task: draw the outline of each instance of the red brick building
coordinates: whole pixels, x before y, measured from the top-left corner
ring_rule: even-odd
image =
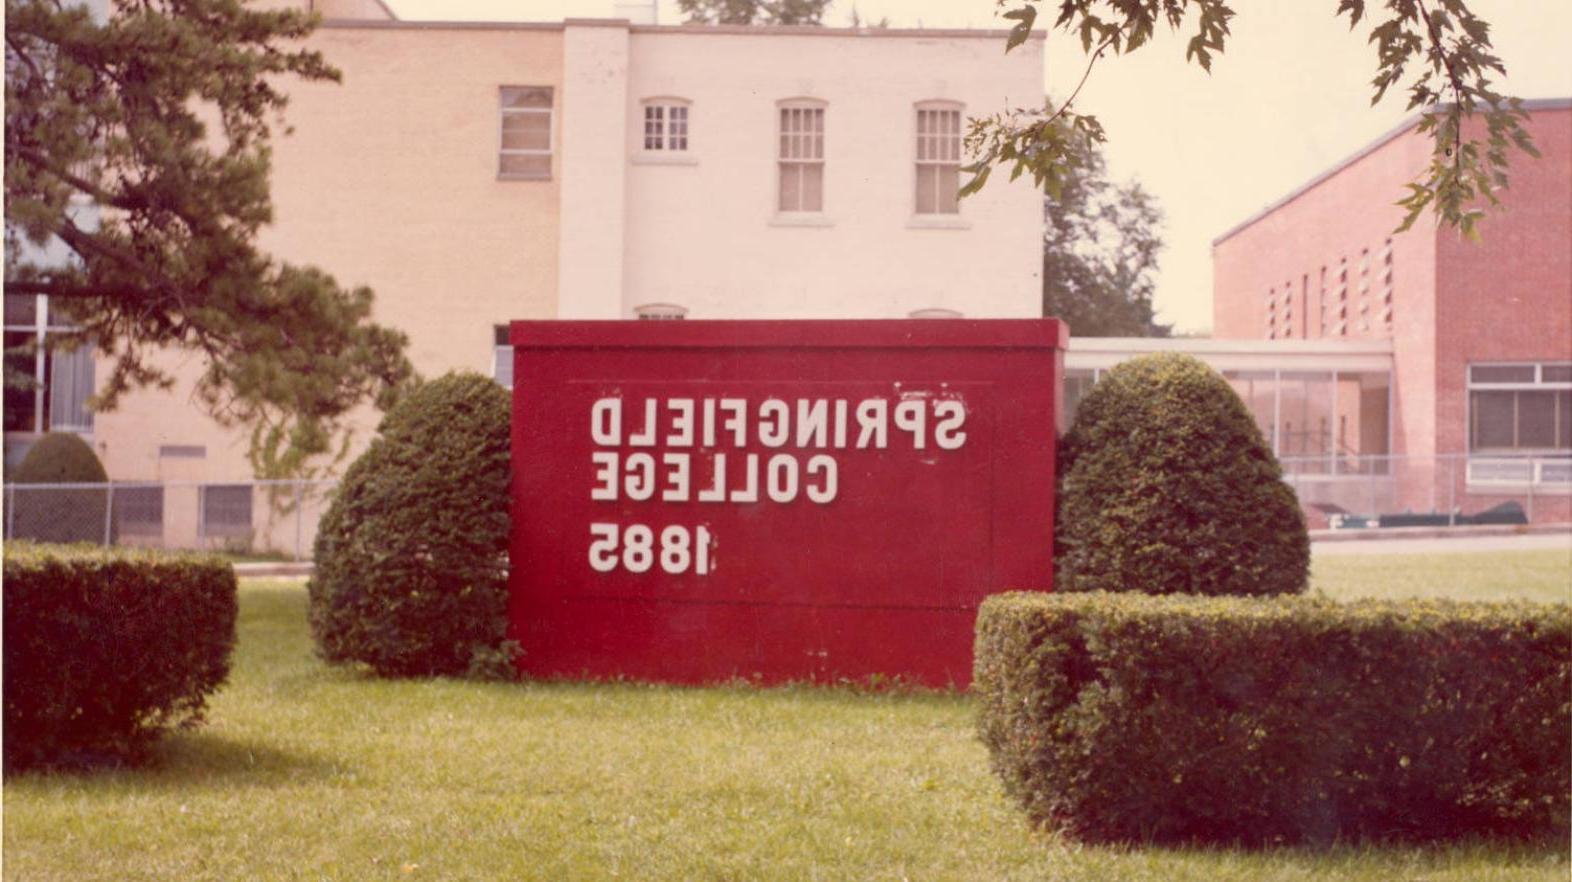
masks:
[[[1482,225],[1477,243],[1423,218],[1411,231],[1394,236],[1402,210],[1394,204],[1404,184],[1416,178],[1429,160],[1431,143],[1410,120],[1214,240],[1214,336],[1223,340],[1390,341],[1392,364],[1387,452],[1372,454],[1360,436],[1377,428],[1339,408],[1332,390],[1318,409],[1314,387],[1302,393],[1310,402],[1298,427],[1276,420],[1279,451],[1292,470],[1325,458],[1328,502],[1335,479],[1351,471],[1390,480],[1390,502],[1406,509],[1477,511],[1508,498],[1530,503],[1534,521],[1572,521],[1572,169],[1572,98],[1526,102],[1529,129],[1543,158],[1512,155],[1510,188]]]

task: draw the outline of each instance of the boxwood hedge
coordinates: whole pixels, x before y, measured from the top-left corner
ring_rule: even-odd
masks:
[[[506,391],[489,378],[475,373],[452,373],[417,387],[388,413],[368,450],[350,466],[319,526],[315,544],[315,573],[308,584],[311,628],[320,653],[331,663],[362,662],[378,675],[394,677],[446,675],[510,676],[515,648],[506,638],[510,460],[510,400]]]
[[[1305,523],[1292,488],[1283,482],[1281,468],[1245,405],[1222,376],[1190,355],[1161,353],[1133,358],[1108,371],[1086,395],[1060,448],[1055,588],[1067,591],[1141,591],[1146,593],[1237,594],[1301,593],[1307,586],[1309,546]]]
[[[9,769],[41,765],[79,765],[139,759],[166,727],[200,722],[209,696],[227,677],[235,635],[237,607],[236,581],[231,565],[217,557],[11,542],[4,548],[4,765]]]
[[[1006,789],[1036,823],[1087,841],[1287,843],[1356,839],[1446,839],[1477,835],[1567,841],[1572,738],[1572,611],[1561,605],[1431,602],[1342,604],[1306,598],[1214,598],[1095,593],[1056,596],[1016,593],[989,598],[978,616],[974,686],[980,697],[980,733]]]

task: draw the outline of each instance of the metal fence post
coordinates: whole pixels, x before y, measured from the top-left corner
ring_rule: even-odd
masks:
[[[1449,525],[1455,525],[1456,521],[1456,462],[1454,458],[1448,461],[1448,505]]]
[[[1539,462],[1535,459],[1529,459],[1529,467],[1526,510],[1526,519],[1529,523],[1533,523],[1534,499],[1534,488],[1538,470]]]
[[[305,491],[304,481],[295,481],[295,488],[296,521],[295,536],[294,560],[298,562],[302,559],[303,527],[303,506]]]
[[[112,523],[114,496],[114,488],[112,483],[107,483],[106,488],[106,502],[104,519],[103,542],[104,547],[109,548],[112,543]]]

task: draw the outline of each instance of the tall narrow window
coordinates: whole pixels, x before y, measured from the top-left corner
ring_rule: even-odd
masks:
[[[820,102],[799,102],[780,105],[779,110],[779,183],[778,210],[782,212],[823,212],[824,142],[824,106]]]
[[[939,214],[957,214],[959,210],[958,196],[961,149],[960,108],[952,104],[933,102],[918,105],[916,128],[916,187],[915,210],[918,215]]]
[[[660,98],[645,100],[644,109],[643,150],[653,152],[684,152],[688,151],[690,107],[683,99]]]
[[[507,389],[513,389],[513,347],[511,346],[508,325],[500,324],[494,326],[493,361],[492,371],[495,382]]]
[[[94,392],[94,360],[92,346],[55,343],[75,329],[50,311],[50,299],[43,295],[20,295],[6,294],[5,298],[4,343],[7,372],[18,382],[6,384],[4,399],[4,428],[6,432],[44,433],[49,431],[92,432],[93,414],[87,408],[87,400]]]
[[[500,90],[500,128],[499,177],[503,179],[551,179],[552,111],[552,89],[547,87],[504,86]]]

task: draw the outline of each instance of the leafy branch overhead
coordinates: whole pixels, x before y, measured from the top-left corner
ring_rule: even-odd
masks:
[[[203,359],[194,394],[220,422],[252,429],[254,462],[263,474],[302,473],[307,460],[341,443],[349,411],[365,401],[387,406],[411,375],[403,333],[371,323],[372,291],[345,288],[321,270],[276,262],[256,247],[257,232],[273,218],[268,189],[269,139],[286,103],[279,77],[336,82],[340,75],[317,53],[288,47],[311,32],[316,18],[298,11],[257,11],[236,0],[118,0],[108,21],[95,21],[85,7],[42,0],[6,0],[5,213],[7,294],[48,295],[52,312],[76,327],[75,338],[109,356],[110,369],[99,376],[95,407],[107,410],[136,387],[171,387],[183,353]]]
[[[1508,186],[1508,153],[1513,147],[1535,158],[1539,155],[1521,121],[1528,118],[1519,101],[1494,91],[1491,77],[1506,74],[1503,62],[1492,51],[1488,24],[1472,13],[1464,0],[1386,0],[1377,10],[1363,0],[1339,0],[1334,15],[1347,16],[1351,30],[1367,22],[1378,61],[1371,104],[1379,103],[1394,87],[1407,92],[1407,109],[1421,111],[1418,131],[1434,139],[1432,160],[1396,203],[1406,211],[1398,231],[1408,230],[1428,207],[1442,223],[1473,237],[1485,206],[1498,204],[1497,191]],[[1057,17],[1049,28],[1077,35],[1089,60],[1081,81],[1062,105],[1019,109],[972,121],[966,141],[976,161],[965,168],[972,176],[961,191],[969,195],[984,186],[994,166],[1009,166],[1012,179],[1028,174],[1054,197],[1088,143],[1106,139],[1098,120],[1075,109],[1075,100],[1096,62],[1105,55],[1133,52],[1151,41],[1159,24],[1188,33],[1185,56],[1209,72],[1214,56],[1223,54],[1235,12],[1222,0],[1059,0]],[[1007,52],[1030,38],[1046,0],[999,0],[1003,17],[1013,23],[1006,45]],[[1468,123],[1480,116],[1482,127]]]

